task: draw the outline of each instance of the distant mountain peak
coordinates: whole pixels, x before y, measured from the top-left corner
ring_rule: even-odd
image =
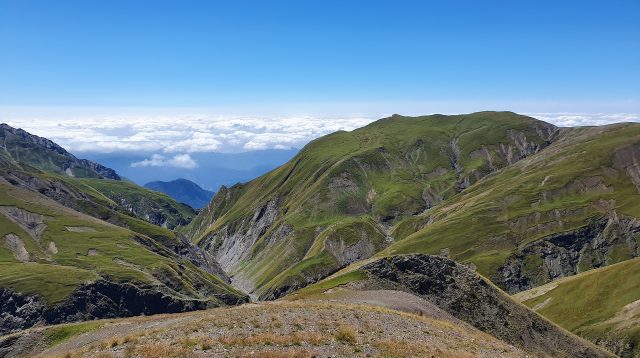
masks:
[[[120,176],[112,169],[97,163],[84,159],[79,159],[51,140],[32,134],[22,129],[12,127],[3,122],[0,126],[0,139],[1,147],[8,156],[16,162],[22,162],[33,166],[43,171],[54,172],[74,177],[81,177],[100,178],[117,180],[121,180]]]
[[[197,184],[187,179],[181,178],[170,181],[156,181],[150,182],[144,185],[146,188],[164,193],[178,201],[189,205],[194,208],[201,208],[207,205],[214,195],[214,192],[203,189]]]

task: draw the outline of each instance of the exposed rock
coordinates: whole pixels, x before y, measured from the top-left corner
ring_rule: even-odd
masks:
[[[408,255],[384,258],[360,268],[369,274],[369,280],[364,285],[378,286],[382,283],[400,290],[415,294],[433,303],[455,317],[510,344],[537,355],[546,356],[583,357],[606,357],[611,355],[566,332],[510,299],[508,295],[495,288],[492,284],[464,266],[442,257],[425,255]]]
[[[74,232],[96,232],[96,230],[95,229],[91,227],[81,226],[80,227],[76,226],[65,226],[65,228],[67,231]]]
[[[212,255],[190,241],[183,234],[176,234],[175,240],[164,242],[161,247],[154,241],[144,237],[136,235],[132,238],[153,252],[166,257],[169,257],[178,262],[182,259],[186,259],[198,267],[210,273],[218,276],[229,284],[230,279]]]
[[[50,241],[48,244],[47,249],[46,251],[48,255],[54,255],[58,253],[58,250],[56,245],[54,241]]]
[[[640,143],[636,143],[636,144],[623,148],[615,152],[613,159],[614,165],[618,168],[623,169],[627,174],[636,187],[639,193],[640,191]]]
[[[248,255],[251,248],[256,242],[269,228],[274,222],[278,214],[278,200],[270,200],[255,210],[252,218],[246,217],[235,223],[232,226],[228,225],[202,240],[200,246],[205,248],[205,250],[213,254],[217,261],[226,272],[232,272],[246,255]]]
[[[53,306],[49,307],[37,296],[24,295],[7,288],[0,288],[0,335],[28,328],[38,324],[53,324],[86,320],[166,313],[183,312],[214,307],[224,304],[233,305],[245,302],[241,297],[223,294],[215,295],[215,300],[201,300],[181,298],[173,296],[160,292],[155,288],[150,288],[129,283],[118,283],[101,280],[78,287],[66,300]]]
[[[482,158],[487,164],[488,168],[491,172],[496,170],[497,169],[494,165],[492,156],[487,147],[483,145],[481,148],[470,153],[470,157],[471,159]]]
[[[23,241],[16,235],[11,233],[4,236],[4,246],[11,251],[16,259],[21,262],[27,262],[30,260],[30,256],[24,245]]]
[[[13,206],[0,206],[0,214],[2,214],[19,226],[31,236],[34,241],[39,243],[42,234],[46,229],[47,226],[44,222],[45,216],[27,211]]]
[[[640,221],[632,217],[618,216],[614,212],[607,218],[597,220],[581,228],[549,236],[525,246],[509,258],[494,277],[494,282],[508,292],[513,293],[529,289],[559,278],[574,275],[579,272],[617,262],[620,258],[612,257],[612,253],[626,252],[627,257],[621,259],[628,259],[638,256],[638,242],[636,237],[640,232]]]
[[[451,166],[454,170],[457,178],[456,183],[456,190],[459,192],[467,188],[470,184],[468,176],[463,176],[464,169],[461,163],[461,151],[458,138],[455,138],[450,141],[449,146],[449,158]]]
[[[425,210],[427,210],[437,205],[443,201],[443,197],[442,195],[438,193],[438,191],[430,187],[423,189],[422,196],[423,201],[424,199],[425,205]]]

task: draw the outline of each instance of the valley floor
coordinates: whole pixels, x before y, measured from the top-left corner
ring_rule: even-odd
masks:
[[[452,317],[418,297],[397,291],[378,291],[356,299],[339,291],[323,300],[279,301],[177,314],[87,322],[75,324],[36,328],[4,338],[11,339],[12,352],[7,356],[34,355],[49,357],[202,357],[206,356],[237,357],[346,357],[365,356],[404,357],[408,356],[439,357],[526,357],[525,353]],[[0,341],[0,347],[7,345]]]

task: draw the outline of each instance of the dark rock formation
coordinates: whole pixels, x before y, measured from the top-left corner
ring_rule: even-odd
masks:
[[[605,266],[626,259],[637,257],[639,253],[636,236],[640,233],[640,222],[636,218],[625,216],[619,216],[613,211],[609,217],[594,221],[583,227],[562,233],[554,234],[525,246],[509,258],[493,277],[493,281],[508,292],[514,293],[529,289],[562,277],[570,276],[589,269]],[[616,255],[624,255],[624,257],[613,257]]]
[[[455,317],[464,321],[483,331],[517,347],[521,348],[536,355],[547,356],[582,357],[607,357],[608,353],[565,331],[514,301],[488,281],[466,267],[443,257],[426,255],[407,255],[385,258],[364,266],[360,269],[369,274],[370,282],[394,286],[396,289],[412,293],[428,300]]]
[[[215,295],[209,300],[201,300],[182,298],[160,292],[155,288],[139,286],[129,283],[118,283],[101,280],[81,286],[64,301],[53,306],[49,307],[37,296],[24,295],[5,288],[0,288],[0,335],[28,328],[38,324],[54,324],[86,320],[166,313],[175,313],[215,307],[222,305],[234,305],[247,302],[246,298],[241,296],[222,294]]]

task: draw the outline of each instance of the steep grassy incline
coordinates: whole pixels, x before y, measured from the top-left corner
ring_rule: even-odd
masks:
[[[549,124],[509,112],[482,112],[469,115],[451,116],[438,115],[414,118],[398,116],[387,118],[351,132],[338,132],[313,141],[287,164],[249,183],[222,189],[185,231],[202,247],[213,253],[221,264],[232,275],[236,285],[263,298],[274,297],[315,281],[355,261],[369,257],[394,242],[390,232],[393,225],[433,208],[488,175],[539,151],[549,145],[557,134],[557,129]]]
[[[233,289],[219,277],[170,251],[144,235],[115,226],[67,208],[41,195],[12,185],[0,179],[0,311],[4,313],[0,319],[0,334],[17,329],[25,328],[40,322],[52,323],[85,319],[180,311],[234,303],[245,300],[244,296]]]
[[[606,347],[613,352],[624,357],[640,356],[640,286],[637,281],[640,276],[640,257],[603,268],[593,270],[560,280],[517,294],[515,298],[552,321],[573,332]]]
[[[12,184],[40,193],[68,207],[127,228],[132,218],[140,219],[155,225],[171,229],[186,224],[195,216],[195,212],[191,207],[177,202],[168,196],[152,191],[129,182],[120,180],[119,176],[111,169],[90,161],[77,158],[50,140],[30,134],[21,129],[16,129],[4,124],[0,125],[0,176]]]
[[[457,261],[475,265],[481,273],[509,292],[515,292],[537,286],[558,278],[629,259],[638,256],[638,242],[640,235],[640,124],[619,124],[601,127],[566,129],[554,144],[537,154],[522,160],[487,178],[425,213],[408,219],[394,227],[393,234],[397,241],[379,255],[417,252],[448,255]]]

